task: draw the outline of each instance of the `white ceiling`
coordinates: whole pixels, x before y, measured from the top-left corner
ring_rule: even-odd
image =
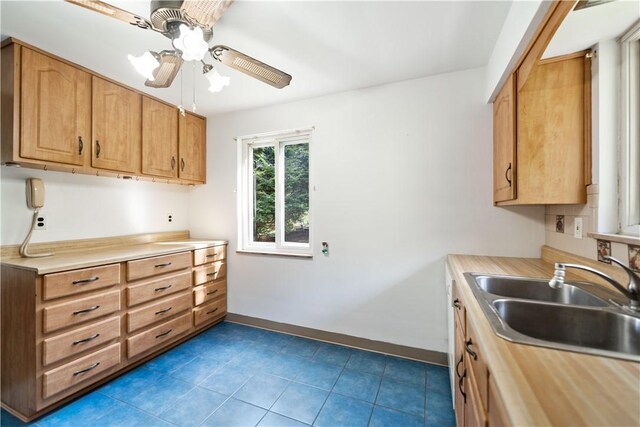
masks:
[[[486,65],[511,3],[507,1],[417,1],[409,2],[383,1],[236,1],[215,26],[212,44],[225,44],[293,75],[291,86],[278,90],[222,65],[217,66],[221,74],[231,76],[231,85],[220,93],[210,94],[200,66],[196,66],[195,90],[198,113],[209,115],[267,105]],[[126,58],[129,53],[139,55],[148,49],[155,50],[171,49],[170,41],[158,33],[142,30],[105,16],[62,1],[13,1],[1,0],[1,37],[11,36],[94,70],[104,75],[173,103],[180,103],[180,74],[169,89],[150,89],[143,85],[143,78],[136,73]],[[192,62],[184,65],[184,104],[190,106],[193,98],[194,67]],[[143,16],[149,17],[149,1],[106,1]]]
[[[562,23],[544,53],[543,58],[553,57],[585,50],[590,48],[600,41],[615,39],[631,27],[640,17],[640,0],[618,0],[613,2],[578,10],[571,11]]]

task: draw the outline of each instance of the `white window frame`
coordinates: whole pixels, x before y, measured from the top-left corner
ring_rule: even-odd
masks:
[[[238,173],[237,177],[238,181],[237,203],[238,213],[238,252],[242,252],[307,257],[311,257],[313,253],[313,220],[312,209],[313,205],[312,178],[312,137],[313,127],[308,129],[290,130],[244,136],[236,138],[237,144]],[[309,148],[309,243],[285,242],[284,237],[285,230],[284,217],[284,173],[284,146],[299,143],[304,140]],[[276,193],[275,204],[276,242],[253,242],[253,211],[254,207],[253,180],[253,162],[252,149],[266,146],[274,146],[275,152],[275,177]]]
[[[621,54],[621,126],[619,154],[619,233],[627,235],[640,236],[640,212],[636,212],[637,200],[640,195],[640,182],[638,166],[640,154],[640,122],[638,118],[640,114],[640,20],[619,39]]]

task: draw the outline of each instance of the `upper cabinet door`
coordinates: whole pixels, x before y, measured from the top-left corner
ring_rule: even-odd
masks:
[[[173,178],[177,177],[178,163],[178,112],[176,108],[143,96],[142,103],[142,174]]]
[[[179,178],[201,183],[204,183],[206,178],[205,166],[206,158],[206,140],[205,142],[206,123],[204,119],[187,113],[179,118],[179,153],[180,157],[179,170]]]
[[[21,157],[51,162],[79,165],[85,164],[86,154],[89,150],[91,115],[91,76],[84,71],[26,48],[22,48],[21,95],[21,113],[20,127],[21,131],[20,152]]]
[[[142,121],[141,95],[123,87],[97,77],[93,76],[93,91],[92,104],[93,108],[92,157],[92,167],[124,172],[136,173],[140,172]]]
[[[515,80],[512,74],[499,93],[493,105],[493,132],[494,162],[493,166],[494,186],[494,202],[498,202],[516,199],[516,151],[515,147],[516,141],[516,113]]]

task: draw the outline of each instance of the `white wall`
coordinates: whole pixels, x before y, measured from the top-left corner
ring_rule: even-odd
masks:
[[[485,97],[491,103],[509,75],[513,72],[516,64],[523,53],[551,4],[549,0],[514,0],[502,28],[487,65]]]
[[[449,253],[488,254],[537,257],[544,240],[544,207],[493,208],[492,204],[492,106],[485,104],[485,69],[473,69],[209,118],[208,123],[208,184],[193,190],[190,195],[189,223],[193,236],[229,238],[229,312],[405,345],[446,352],[445,256]],[[236,136],[303,127],[315,126],[310,164],[314,171],[314,260],[236,253]],[[330,243],[330,254],[327,258],[319,252],[322,240]]]
[[[1,225],[0,244],[5,245],[21,243],[31,225],[32,211],[27,208],[25,194],[25,179],[31,177],[41,178],[44,182],[46,191],[45,206],[40,212],[45,215],[48,223],[46,230],[38,230],[33,233],[32,242],[37,242],[113,236],[149,232],[180,230],[188,229],[188,194],[191,187],[138,181],[125,181],[121,179],[17,168],[1,166]],[[173,214],[173,222],[169,223],[167,219],[168,212]]]

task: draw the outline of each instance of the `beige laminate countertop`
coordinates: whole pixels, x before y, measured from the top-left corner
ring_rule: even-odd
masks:
[[[120,245],[87,250],[63,252],[48,257],[36,258],[6,257],[2,259],[2,265],[23,269],[35,271],[39,274],[46,274],[125,261],[170,254],[226,244],[229,242],[222,240],[190,239],[185,240],[165,241],[141,244],[125,245]]]
[[[473,322],[483,354],[512,424],[517,426],[530,425],[542,426],[553,425],[604,425],[609,426],[640,425],[640,363],[513,343],[498,337],[493,331],[471,289],[463,276],[463,272],[515,275],[550,278],[553,273],[553,265],[540,259],[449,255],[447,261],[467,311],[467,322]]]

